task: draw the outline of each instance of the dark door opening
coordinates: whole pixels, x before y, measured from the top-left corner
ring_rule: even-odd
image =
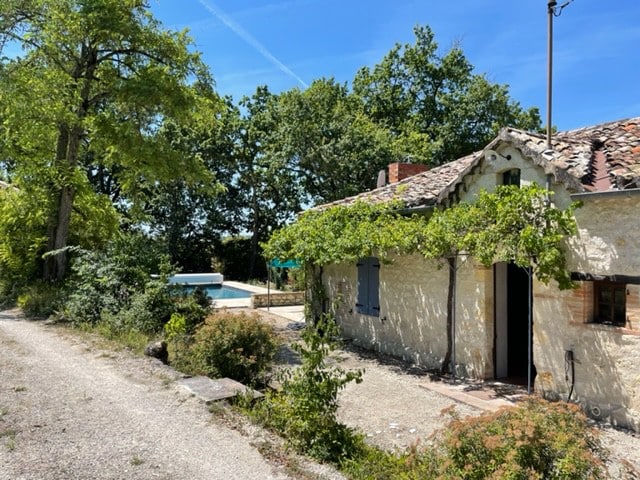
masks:
[[[495,330],[494,349],[495,359],[495,374],[496,378],[506,379],[508,382],[526,385],[528,373],[529,331],[528,325],[530,311],[529,298],[529,276],[527,270],[514,264],[499,263],[494,266],[495,286]],[[535,374],[535,370],[532,366],[532,381]]]
[[[528,336],[529,300],[529,278],[526,270],[514,264],[508,264],[507,269],[507,340],[508,348],[507,352],[508,364],[508,370],[507,375],[515,381],[521,379],[526,385],[528,358]]]

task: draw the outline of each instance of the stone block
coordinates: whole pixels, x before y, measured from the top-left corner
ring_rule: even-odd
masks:
[[[204,376],[198,376],[181,379],[178,383],[183,388],[201,400],[208,404],[217,401],[232,398],[240,394],[250,394],[255,398],[259,398],[263,396],[261,393],[251,389],[239,382],[228,378],[214,379]]]

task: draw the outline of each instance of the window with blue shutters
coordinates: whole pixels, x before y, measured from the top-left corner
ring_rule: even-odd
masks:
[[[378,259],[374,257],[366,257],[357,262],[358,281],[357,286],[357,296],[356,311],[359,313],[378,317],[380,312],[379,293],[379,279],[380,263]]]

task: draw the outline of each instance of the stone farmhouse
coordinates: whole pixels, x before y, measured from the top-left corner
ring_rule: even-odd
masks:
[[[534,182],[555,192],[551,199],[557,207],[564,208],[576,200],[583,204],[576,212],[578,234],[566,241],[568,267],[578,288],[562,291],[552,282],[547,285],[529,278],[528,272],[512,264],[498,263],[487,269],[471,258],[461,263],[457,274],[454,337],[456,375],[479,379],[529,380],[535,392],[548,398],[579,401],[590,415],[639,430],[640,426],[640,117],[556,134],[553,139],[549,150],[544,136],[506,127],[484,150],[427,171],[421,165],[391,164],[388,185],[331,204],[349,204],[359,200],[374,202],[402,199],[410,211],[426,212],[462,201],[472,202],[480,189],[492,190],[498,184],[525,184]],[[389,265],[369,256],[354,264],[325,265],[322,281],[330,298],[342,298],[336,314],[346,336],[358,344],[426,367],[439,368],[446,351],[448,269],[418,256],[396,256]],[[528,361],[531,341],[532,364]]]

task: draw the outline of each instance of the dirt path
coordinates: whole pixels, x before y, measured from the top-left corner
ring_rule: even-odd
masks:
[[[146,479],[285,479],[286,475],[267,463],[240,433],[212,423],[207,407],[178,390],[172,381],[176,375],[172,370],[151,359],[136,359],[93,351],[77,339],[61,336],[59,329],[16,318],[16,312],[0,312],[0,466],[0,479]]]
[[[0,480],[59,479],[250,479],[288,478],[282,469],[267,462],[250,443],[256,443],[256,435],[250,438],[213,421],[205,406],[176,387],[175,381],[180,375],[157,361],[94,348],[92,343],[60,328],[17,319],[15,312],[0,312]],[[346,369],[365,368],[364,380],[360,385],[351,384],[340,395],[339,418],[347,424],[366,434],[370,442],[383,448],[400,450],[427,437],[446,422],[440,411],[454,405],[461,416],[479,414],[478,408],[461,401],[450,392],[438,391],[427,376],[407,369],[406,365],[351,349],[337,353],[335,361]],[[601,424],[602,442],[610,451],[609,473],[616,479],[640,479],[640,437]],[[299,338],[299,324],[274,315],[262,314],[289,341]],[[312,469],[318,474],[314,478],[342,478],[335,471]]]

